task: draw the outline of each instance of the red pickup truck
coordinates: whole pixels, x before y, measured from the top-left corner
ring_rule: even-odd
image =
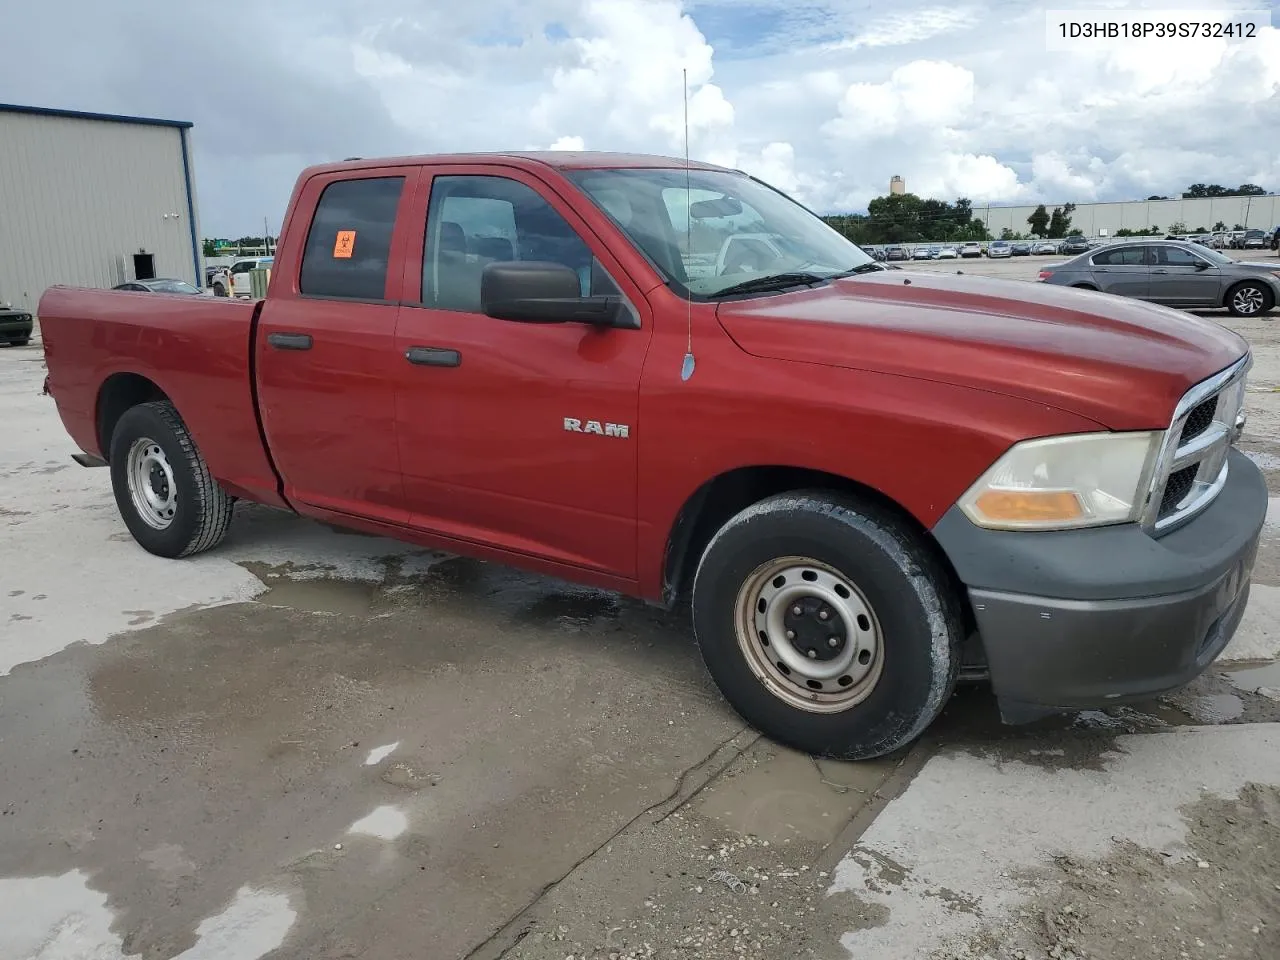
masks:
[[[880,756],[913,740],[936,718],[961,674],[989,677],[1007,722],[1149,696],[1186,684],[1221,652],[1241,619],[1268,496],[1259,469],[1233,446],[1242,428],[1248,344],[1213,321],[1118,297],[1019,282],[884,267],[785,195],[743,172],[644,156],[557,153],[437,156],[344,162],[305,169],[290,202],[267,297],[258,303],[51,287],[39,304],[51,393],[83,464],[108,464],[121,516],[143,549],[173,559],[215,547],[227,532],[236,499],[674,605],[689,597],[695,634],[709,671],[734,709],[773,738],[815,753],[852,758]]]

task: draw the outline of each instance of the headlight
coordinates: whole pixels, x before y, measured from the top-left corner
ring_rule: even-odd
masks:
[[[1080,434],[1024,441],[1011,448],[960,498],[959,505],[972,522],[982,527],[1006,530],[1041,530],[1087,527],[1136,521],[1140,515],[1164,431]]]

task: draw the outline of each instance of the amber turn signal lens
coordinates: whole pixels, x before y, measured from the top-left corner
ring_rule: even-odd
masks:
[[[989,521],[1010,523],[1068,521],[1080,518],[1084,514],[1079,500],[1075,493],[1026,490],[1018,491],[987,490],[977,498],[975,506]]]

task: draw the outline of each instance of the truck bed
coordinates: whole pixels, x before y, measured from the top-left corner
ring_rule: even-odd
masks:
[[[54,286],[43,295],[38,308],[49,375],[49,387],[67,431],[84,452],[107,460],[114,408],[128,400],[127,407],[148,393],[169,398],[184,417],[215,478],[233,495],[281,505],[276,478],[262,441],[252,383],[252,338],[261,302]]]

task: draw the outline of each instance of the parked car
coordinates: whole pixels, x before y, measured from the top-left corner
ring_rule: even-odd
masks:
[[[956,247],[947,245],[938,248],[937,257],[939,259],[954,259],[958,258],[958,251]]]
[[[981,244],[977,242],[967,242],[960,247],[959,252],[961,258],[968,258],[981,257],[983,253]]]
[[[1280,250],[1280,225],[1277,225],[1272,232],[1270,240],[1270,249],[1275,250]]]
[[[1059,244],[1052,241],[1041,241],[1035,243],[1032,247],[1032,253],[1035,255],[1053,255],[1059,252]]]
[[[1029,256],[1031,252],[1031,246],[1028,242],[1017,241],[1012,244],[1011,249],[1012,256]]]
[[[206,292],[180,279],[164,278],[134,280],[119,284],[111,289],[118,290],[189,295],[213,295],[211,291]]]
[[[987,254],[989,258],[1003,258],[1012,256],[1012,246],[1009,242],[1001,240],[990,241]]]
[[[214,295],[220,297],[248,297],[251,292],[250,272],[255,269],[271,267],[275,257],[265,256],[238,259],[223,273],[215,277],[211,285]]]
[[[1244,233],[1240,240],[1238,249],[1266,249],[1268,245],[1268,238],[1264,231],[1257,229],[1250,229]]]
[[[807,752],[853,758],[881,756],[915,740],[945,706],[961,669],[989,677],[1006,721],[1026,721],[1056,710],[1108,706],[1178,688],[1207,668],[1230,640],[1243,612],[1269,495],[1260,469],[1237,449],[1249,345],[1223,326],[1131,300],[1017,282],[888,270],[785,195],[735,170],[659,158],[551,152],[360,160],[306,168],[295,184],[267,297],[252,302],[51,287],[38,303],[48,369],[46,386],[84,465],[107,465],[123,523],[143,550],[172,559],[212,550],[226,535],[236,500],[258,502],[322,521],[627,593],[669,608],[688,599],[697,641],[711,676],[739,714],[769,736]],[[750,271],[689,278],[678,242],[691,218],[730,235],[740,223],[778,239],[779,258]],[[663,201],[685,190],[679,214]]]
[[[1081,235],[1070,235],[1063,239],[1057,251],[1059,253],[1069,255],[1074,255],[1086,252],[1091,248],[1088,239]]]
[[[32,338],[34,327],[33,317],[29,312],[12,308],[10,304],[0,305],[0,344],[15,346],[26,346]]]
[[[933,249],[927,246],[918,246],[913,249],[912,256],[912,260],[930,260],[934,258],[934,253]]]
[[[1212,249],[1175,241],[1147,240],[1122,243],[1041,269],[1039,279],[1047,283],[1095,290],[1179,308],[1206,308],[1225,307],[1235,316],[1252,317],[1267,314],[1280,300],[1280,269],[1264,263],[1238,261]]]
[[[906,261],[912,259],[905,246],[894,244],[890,244],[885,249],[885,261]]]

